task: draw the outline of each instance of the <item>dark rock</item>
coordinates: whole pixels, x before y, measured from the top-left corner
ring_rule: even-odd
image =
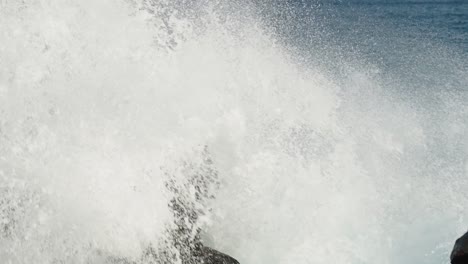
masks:
[[[214,192],[219,186],[218,173],[210,157],[206,147],[202,151],[200,160],[192,162],[188,161],[181,164],[181,170],[185,180],[181,180],[179,175],[171,175],[170,171],[166,173],[168,177],[166,187],[173,196],[168,205],[169,208],[173,215],[173,222],[167,225],[166,229],[165,238],[161,240],[159,244],[147,246],[140,258],[132,259],[116,256],[106,256],[106,254],[101,252],[97,252],[97,257],[104,260],[98,263],[113,264],[171,264],[175,263],[188,264],[240,264],[237,260],[227,255],[209,247],[204,246],[201,236],[201,228],[200,217],[205,215],[211,210],[207,205],[210,200],[214,199]],[[2,227],[0,224],[0,233]]]
[[[205,215],[211,210],[207,205],[215,196],[215,191],[219,186],[218,172],[216,169],[206,146],[201,151],[201,159],[197,161],[190,161],[184,162],[181,166],[181,170],[185,177],[185,181],[172,177],[169,172],[167,175],[169,179],[166,183],[166,188],[174,195],[168,205],[173,214],[174,222],[167,230],[168,236],[162,248],[169,249],[175,249],[176,252],[170,251],[165,251],[155,254],[160,261],[158,263],[173,263],[179,260],[183,264],[240,264],[237,260],[225,254],[211,248],[204,246],[201,238],[200,217]]]
[[[468,264],[468,232],[456,240],[454,247],[450,256],[451,263],[454,264]]]
[[[198,260],[197,262],[199,263],[208,264],[239,264],[239,262],[235,259],[225,254],[211,248],[203,246],[201,249],[198,253],[195,253],[194,258]]]
[[[205,246],[201,246],[198,250],[192,251],[192,255],[182,257],[181,262],[188,264],[239,264],[239,262],[235,259],[226,254],[220,252],[211,248]],[[108,256],[103,263],[110,264],[138,264],[142,263],[155,264],[163,264],[176,263],[176,261],[171,262],[166,259],[162,259],[152,248],[148,248],[144,253],[143,257],[138,260],[132,260],[125,258]]]

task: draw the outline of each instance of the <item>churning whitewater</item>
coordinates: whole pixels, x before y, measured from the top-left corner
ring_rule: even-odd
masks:
[[[310,46],[298,46],[288,30],[295,4],[251,3],[244,1],[86,0],[0,1],[0,258],[2,263],[153,263],[145,254],[150,249],[170,254],[174,263],[180,262],[181,250],[171,238],[179,222],[189,225],[195,237],[198,229],[204,244],[235,257],[241,264],[404,263],[446,263],[454,238],[465,231],[468,217],[467,137],[468,111],[468,69],[456,52],[441,45],[420,44],[426,49],[396,51],[382,46],[380,52],[408,60],[402,67],[397,60],[386,65],[346,45],[360,36],[336,38],[334,23],[340,21],[340,16],[328,16],[328,22],[320,22],[319,5],[311,6],[308,23]],[[193,221],[178,217],[171,201],[178,201],[198,215]],[[392,33],[389,29],[380,38],[388,43]]]

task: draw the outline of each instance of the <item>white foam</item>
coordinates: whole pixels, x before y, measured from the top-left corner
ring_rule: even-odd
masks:
[[[5,2],[0,5],[0,184],[2,195],[0,202],[0,227],[5,228],[0,240],[0,258],[9,263],[52,263],[60,260],[69,263],[101,263],[105,255],[137,258],[144,248],[160,240],[171,217],[167,204],[171,196],[164,186],[168,176],[183,182],[186,175],[178,169],[184,161],[200,159],[200,148],[206,145],[221,179],[221,189],[211,205],[214,211],[204,219],[206,234],[213,246],[234,256],[244,263],[384,263],[405,262],[434,263],[446,257],[452,236],[463,229],[467,197],[464,191],[466,168],[459,168],[464,161],[450,160],[466,153],[466,147],[458,149],[454,141],[466,144],[466,113],[463,100],[451,100],[449,95],[440,95],[441,102],[451,102],[434,109],[417,101],[413,106],[403,95],[390,92],[373,66],[354,69],[339,81],[319,68],[297,64],[285,47],[268,33],[268,26],[253,17],[239,18],[212,4],[208,8],[188,7],[158,1],[151,7],[146,1],[76,1]],[[445,137],[440,135],[446,123],[453,125]],[[448,145],[436,153],[438,144]],[[424,255],[435,250],[436,255]]]

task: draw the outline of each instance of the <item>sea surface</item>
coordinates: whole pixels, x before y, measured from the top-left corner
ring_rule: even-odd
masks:
[[[238,259],[243,264],[376,264],[446,264],[455,239],[468,230],[468,1],[352,0],[280,1],[90,0],[2,1],[0,7],[0,262],[9,264],[38,263],[74,263],[105,264],[116,260],[148,264],[141,254],[151,246],[177,255],[177,248],[169,242],[176,221],[169,205],[176,198],[199,216],[192,228],[201,228],[204,243]]]

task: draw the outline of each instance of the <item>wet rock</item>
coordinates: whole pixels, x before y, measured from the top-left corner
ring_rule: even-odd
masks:
[[[167,227],[167,235],[165,239],[161,244],[154,247],[150,247],[144,254],[142,263],[173,264],[171,263],[192,264],[240,264],[237,260],[225,254],[211,248],[204,246],[201,236],[201,226],[203,226],[202,216],[206,216],[211,210],[208,205],[210,201],[215,198],[215,192],[219,187],[220,183],[218,177],[218,172],[213,162],[206,146],[201,149],[200,155],[200,159],[189,160],[182,162],[179,168],[179,174],[174,174],[169,170],[166,174],[168,178],[165,184],[167,189],[173,196],[168,205],[169,208],[173,215],[173,223]]]
[[[239,264],[239,262],[235,259],[225,254],[211,248],[203,246],[199,251],[199,252],[194,255],[194,259],[199,261],[195,261],[195,263],[212,264]]]
[[[205,246],[201,246],[200,248],[192,252],[193,254],[189,256],[185,256],[180,259],[180,262],[186,264],[240,264],[237,260],[226,254],[220,252],[216,250]],[[177,263],[178,261],[171,262],[166,259],[161,259],[154,249],[149,248],[144,254],[142,258],[138,260],[130,260],[126,258],[114,257],[108,256],[103,262],[102,260],[98,263],[113,264],[139,264],[143,263],[148,264],[162,264]]]
[[[454,264],[468,264],[468,232],[456,240],[454,247],[450,256],[451,263]]]

